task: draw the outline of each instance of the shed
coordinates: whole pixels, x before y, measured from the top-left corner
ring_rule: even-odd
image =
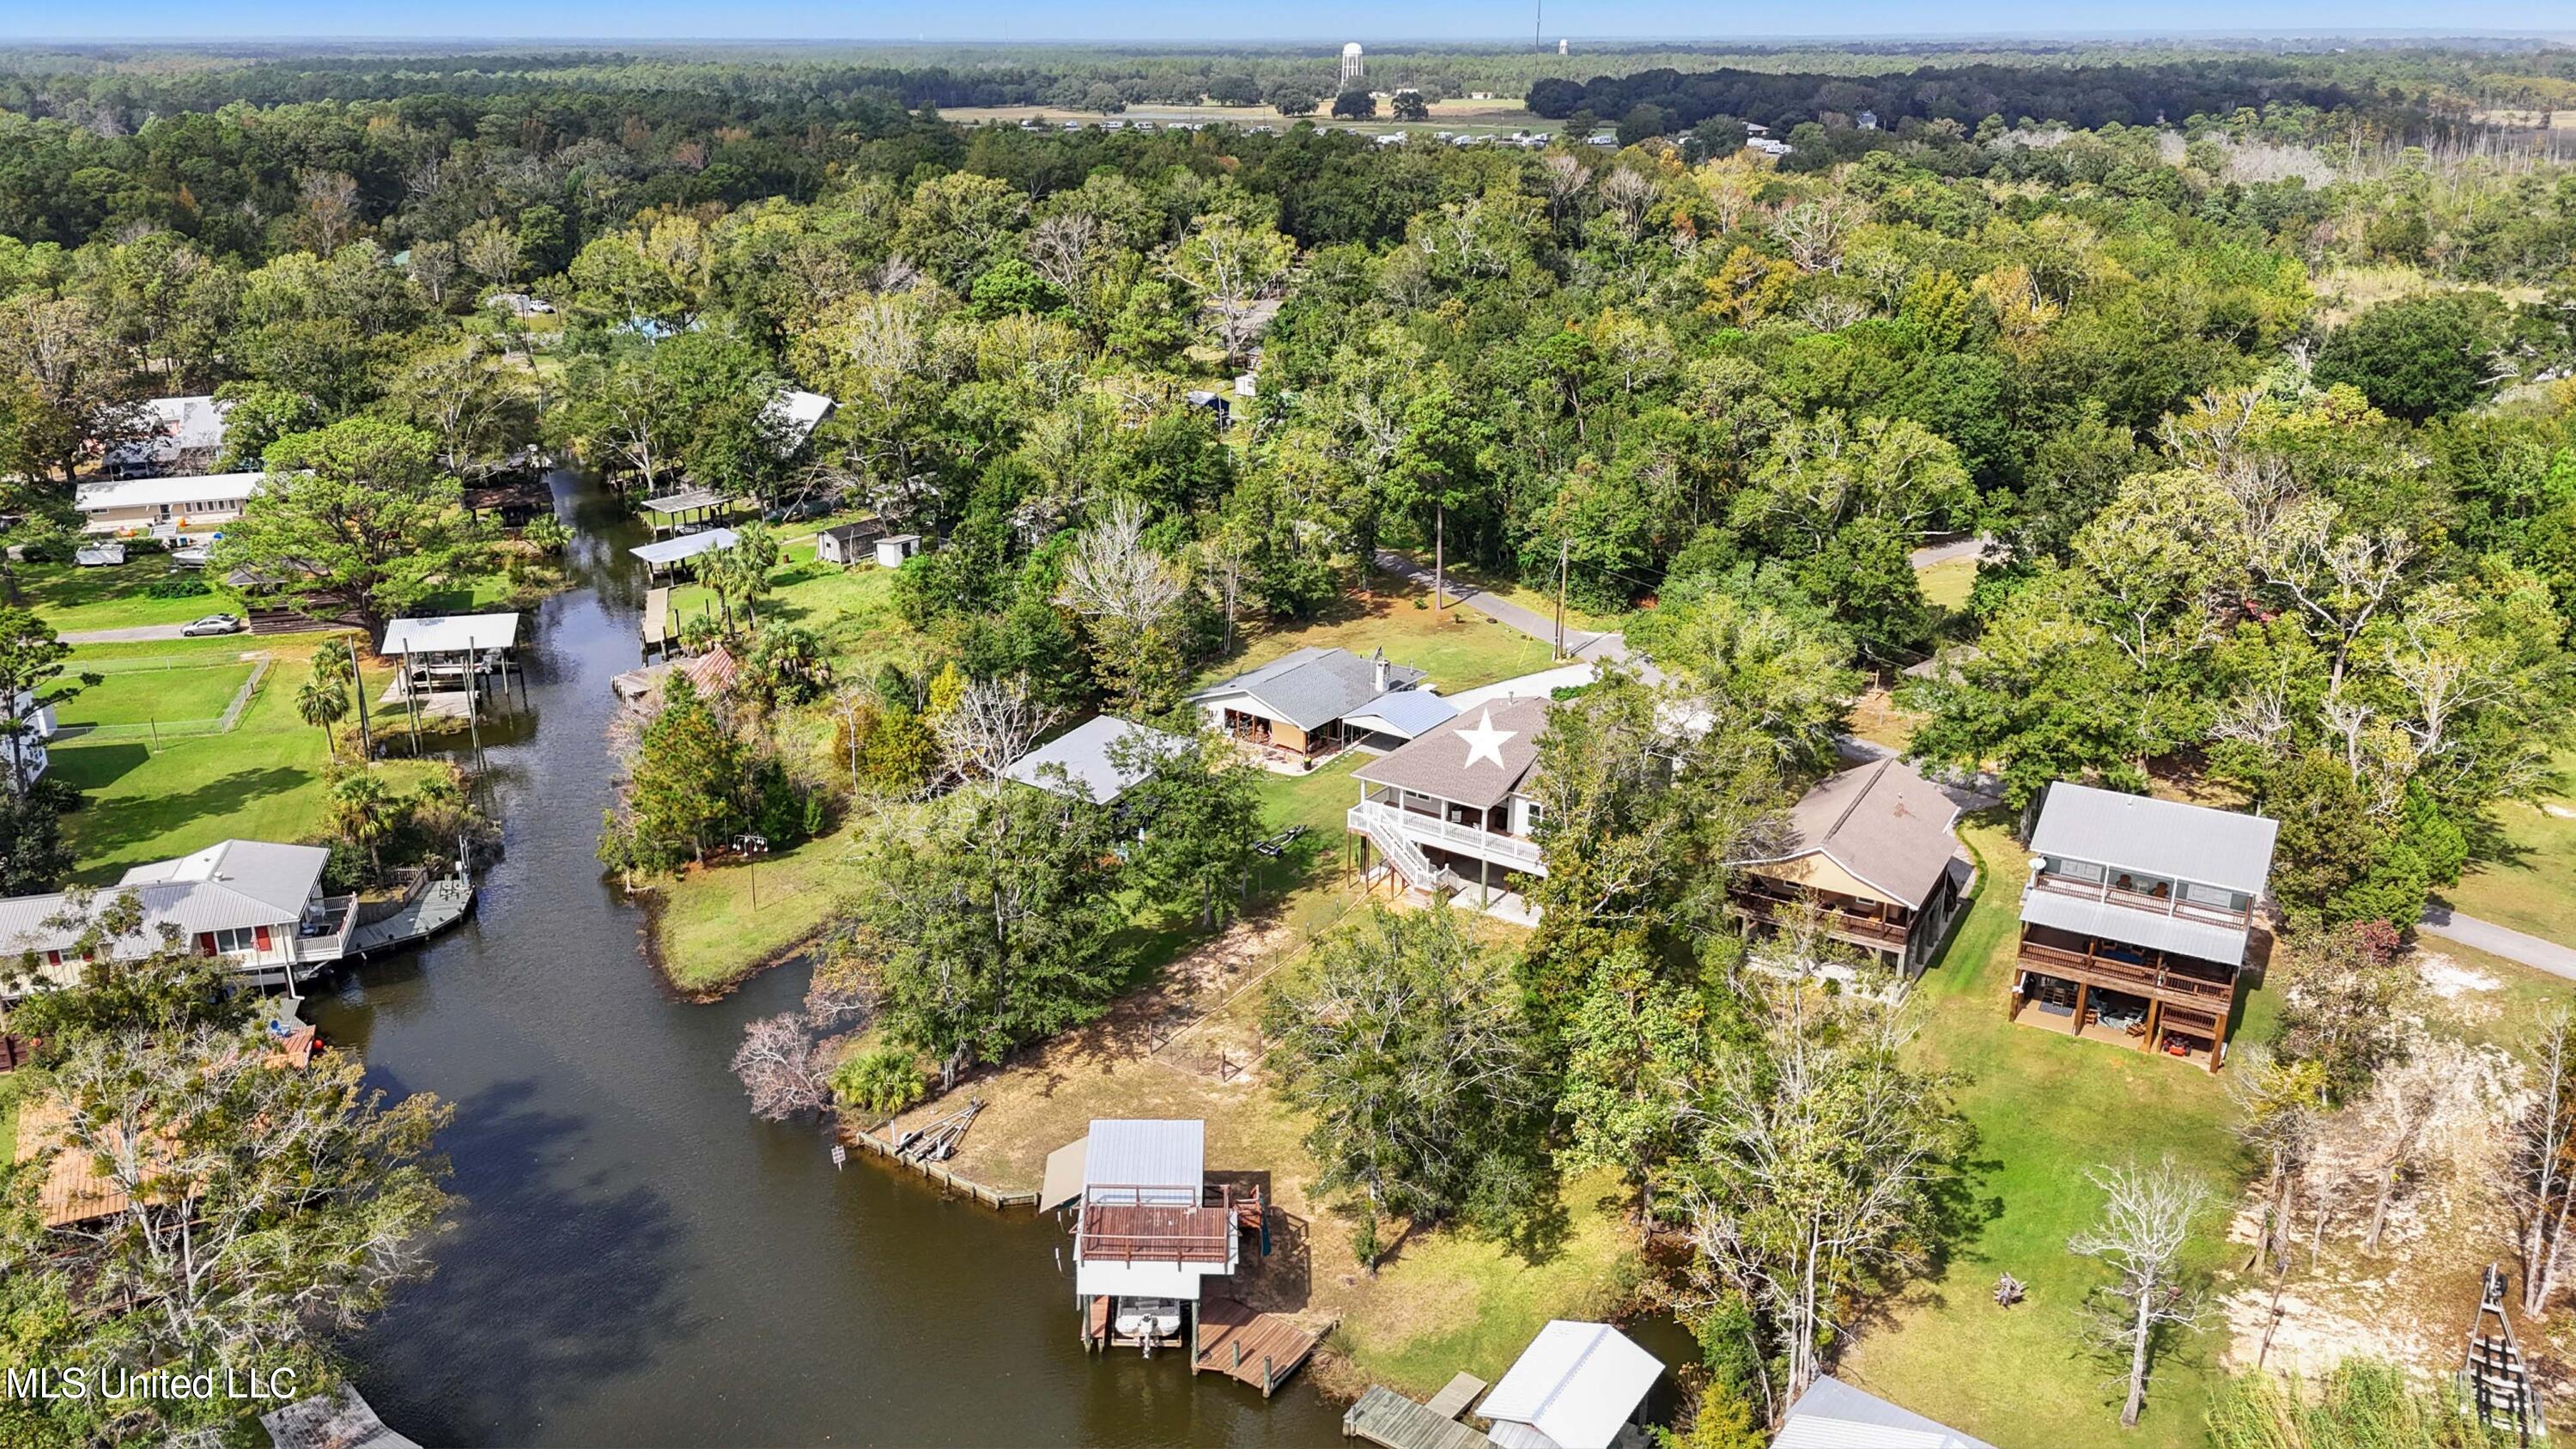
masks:
[[[1774,1440],[1774,1449],[1993,1449],[1989,1444],[1825,1375],[1815,1380],[1790,1408]]]
[[[845,566],[862,562],[870,558],[872,545],[885,534],[884,526],[877,521],[867,520],[824,529],[816,535],[816,550],[819,561]]]
[[[127,559],[126,547],[121,543],[109,542],[81,547],[75,551],[75,563],[82,567],[93,567],[122,565]]]
[[[1544,1327],[1487,1396],[1478,1411],[1494,1422],[1489,1437],[1504,1449],[1609,1449],[1663,1372],[1663,1364],[1616,1329],[1604,1324],[1554,1319]]]
[[[919,554],[922,544],[921,536],[916,534],[900,534],[877,539],[874,544],[877,563],[885,567],[898,567],[907,559]]]

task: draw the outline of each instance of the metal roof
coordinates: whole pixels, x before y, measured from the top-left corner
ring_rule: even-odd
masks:
[[[1389,785],[1472,808],[1489,809],[1523,789],[1533,773],[1550,705],[1545,698],[1498,701],[1454,718],[1353,772],[1360,781]]]
[[[2249,934],[2246,930],[2105,901],[2089,900],[2049,890],[2024,889],[2020,912],[2022,921],[2232,965],[2243,963]]]
[[[1081,1197],[1083,1192],[1083,1173],[1089,1139],[1085,1136],[1050,1152],[1045,1164],[1038,1207],[1039,1213],[1050,1212]]]
[[[732,547],[737,540],[734,532],[727,528],[715,528],[701,532],[660,540],[633,548],[630,553],[654,565],[667,565],[683,561],[705,552]]]
[[[127,507],[155,507],[166,504],[178,508],[194,504],[236,506],[260,492],[265,474],[260,471],[102,481],[80,484],[75,493],[75,508],[85,513]]]
[[[1597,666],[1587,660],[1569,664],[1446,695],[1445,700],[1461,713],[1484,704],[1518,698],[1548,698],[1558,689],[1579,687],[1593,683],[1597,676]]]
[[[217,930],[290,925],[300,920],[329,856],[324,848],[230,839],[185,857],[132,867],[115,887],[94,892],[86,914],[74,911],[69,896],[60,893],[0,899],[0,951],[11,955],[70,949],[105,906],[129,890],[136,895],[143,911],[142,937],[115,943],[115,955],[135,958],[159,948],[159,927],[168,924],[187,936]]]
[[[723,494],[705,486],[687,486],[671,492],[642,500],[638,507],[646,511],[668,514],[722,506],[727,501]]]
[[[443,653],[511,647],[516,644],[520,615],[514,612],[451,616],[433,616],[397,619],[388,624],[379,654],[395,657],[406,652]]]
[[[1083,1180],[1086,1190],[1095,1186],[1166,1188],[1186,1193],[1186,1205],[1197,1206],[1205,1185],[1204,1122],[1196,1119],[1094,1119],[1090,1124],[1085,1154]]]
[[[1917,772],[1892,757],[1828,777],[1800,798],[1790,812],[1790,836],[1780,851],[1747,864],[1777,863],[1819,852],[1856,877],[1900,901],[1920,906],[1945,877],[1957,845],[1950,829],[1959,811],[1953,801]]]
[[[1663,1371],[1662,1363],[1616,1329],[1601,1323],[1553,1320],[1540,1331],[1476,1410],[1499,1426],[1507,1421],[1532,1428],[1563,1449],[1607,1449]]]
[[[1791,1407],[1774,1440],[1773,1449],[1993,1449],[1989,1444],[1825,1375],[1817,1379]]]
[[[1402,689],[1388,692],[1362,706],[1346,717],[1350,725],[1412,739],[1456,717],[1460,710],[1427,689]]]
[[[2258,895],[2265,889],[2278,825],[2268,818],[2057,781],[2049,789],[2030,845],[2034,855],[2091,862]]]
[[[1378,660],[1361,656],[1349,649],[1309,646],[1192,695],[1193,700],[1207,703],[1238,692],[1249,696],[1300,730],[1311,730],[1351,714],[1393,689],[1411,686],[1425,677],[1423,670],[1388,663],[1384,687],[1377,681]]]
[[[836,407],[834,400],[825,395],[790,387],[773,397],[764,414],[776,421],[782,429],[780,452],[782,456],[791,455],[801,448],[820,424]]]
[[[120,464],[170,462],[186,452],[211,451],[220,448],[225,436],[225,415],[233,405],[206,395],[148,399],[140,405],[151,421],[152,432],[144,438],[126,441],[108,450],[107,461]]]
[[[1095,717],[1024,755],[1002,772],[1009,779],[1060,794],[1070,793],[1069,787],[1076,787],[1095,803],[1107,804],[1144,779],[1161,757],[1186,746],[1186,739],[1166,731],[1105,715]]]

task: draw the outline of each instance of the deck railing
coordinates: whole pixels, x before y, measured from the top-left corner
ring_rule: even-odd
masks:
[[[1902,947],[1910,936],[1910,926],[1881,919],[1825,908],[1817,911],[1822,930],[1831,935],[1857,938],[1870,943]],[[1801,903],[1753,891],[1741,891],[1730,894],[1730,905],[1757,921],[1772,922],[1782,913],[1795,908]]]
[[[1541,850],[1535,841],[1447,821],[1438,817],[1368,800],[1351,808],[1346,819],[1352,829],[1368,832],[1382,829],[1400,832],[1408,839],[1463,851],[1519,870],[1538,870],[1542,865]]]
[[[295,940],[294,959],[299,962],[321,963],[337,960],[345,954],[349,935],[354,926],[359,897],[351,895],[324,898],[322,904],[327,915],[337,923],[330,931],[319,934],[298,934]]]
[[[1095,1185],[1086,1189],[1077,1236],[1077,1254],[1082,1261],[1226,1263],[1233,1261],[1233,1238],[1238,1222],[1233,1191],[1203,1194],[1200,1204],[1172,1201],[1175,1189],[1122,1185]]]
[[[2042,872],[2032,878],[2032,888],[2054,894],[2098,902],[2157,915],[2243,929],[2251,924],[2251,907],[2233,908],[2184,899],[2180,885],[2161,895],[2116,887],[2109,880],[2087,881],[2051,872]]]
[[[2079,973],[2122,985],[2133,985],[2153,993],[2219,1002],[2230,1001],[2234,992],[2233,980],[2212,978],[2159,962],[2133,963],[2087,951],[2074,951],[2024,940],[2020,945],[2018,959],[2024,965],[2052,975]]]

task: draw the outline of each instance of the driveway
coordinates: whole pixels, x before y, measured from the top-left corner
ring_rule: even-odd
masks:
[[[1464,604],[1513,629],[1542,642],[1554,643],[1557,628],[1551,616],[1459,583],[1452,577],[1446,589],[1446,597],[1451,604]],[[1623,637],[1617,632],[1590,632],[1569,628],[1563,634],[1568,657],[1594,661],[1606,659],[1627,662],[1630,657]],[[1378,568],[1429,589],[1435,577],[1432,568],[1391,550],[1381,549],[1376,556]]]
[[[64,643],[81,644],[175,640],[184,638],[185,623],[62,632],[59,637]]]
[[[2563,978],[2576,979],[2576,950],[2508,927],[2457,913],[2439,901],[2429,904],[2418,927],[2422,933],[2447,939]]]

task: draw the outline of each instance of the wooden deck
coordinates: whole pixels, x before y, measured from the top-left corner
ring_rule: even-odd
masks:
[[[1388,1449],[1493,1449],[1489,1438],[1451,1419],[1437,1415],[1428,1407],[1381,1386],[1373,1386],[1346,1412],[1343,1422],[1344,1438],[1356,1437]]]
[[[1488,1386],[1484,1380],[1461,1370],[1427,1405],[1430,1411],[1446,1418],[1455,1419],[1472,1405]]]
[[[1309,1357],[1321,1336],[1286,1315],[1255,1311],[1245,1304],[1229,1298],[1208,1298],[1199,1307],[1194,1339],[1193,1371],[1221,1372],[1260,1389],[1266,1399]]]

